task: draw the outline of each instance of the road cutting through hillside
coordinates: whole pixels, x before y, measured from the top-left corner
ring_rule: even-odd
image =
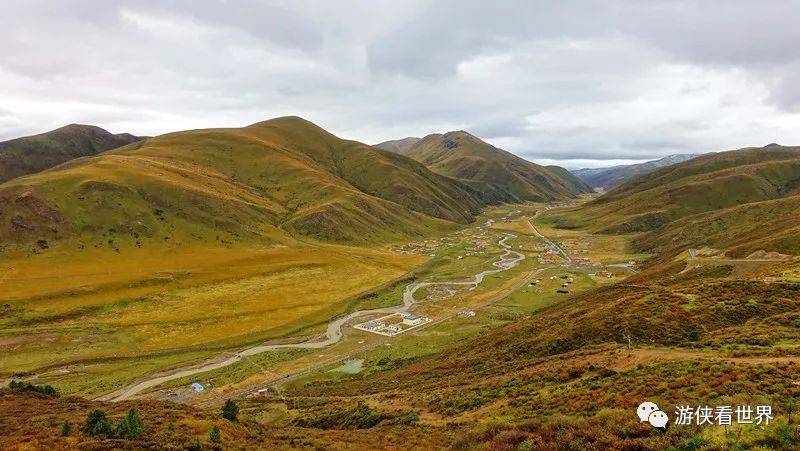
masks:
[[[471,280],[446,282],[418,282],[407,286],[403,294],[403,304],[393,307],[356,311],[333,320],[328,324],[326,332],[322,338],[300,343],[288,344],[261,345],[245,349],[224,360],[210,361],[200,365],[174,371],[168,374],[145,380],[97,398],[102,401],[121,401],[126,400],[146,390],[153,388],[170,381],[226,367],[236,363],[247,357],[267,352],[290,349],[316,349],[328,347],[340,341],[343,335],[342,330],[345,324],[356,318],[369,315],[382,314],[403,313],[409,311],[417,302],[413,295],[421,288],[440,285],[472,286],[477,288],[487,276],[508,270],[514,267],[525,258],[524,254],[514,251],[506,241],[517,236],[507,233],[498,243],[505,251],[500,258],[492,264],[496,269],[485,270],[475,275]]]

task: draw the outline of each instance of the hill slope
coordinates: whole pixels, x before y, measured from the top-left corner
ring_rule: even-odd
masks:
[[[589,185],[568,170],[562,167],[553,165],[547,165],[545,168],[558,177],[562,181],[575,193],[588,193],[593,191]]]
[[[71,124],[51,131],[37,135],[19,138],[0,143],[0,184],[13,178],[38,172],[76,158],[94,155],[104,151],[144,139],[128,134],[112,134],[101,128],[89,125]]]
[[[572,171],[572,173],[593,188],[601,188],[605,190],[609,190],[637,177],[648,174],[661,168],[676,164],[696,158],[699,154],[675,154],[664,158],[643,163],[630,165],[622,165],[604,168],[586,168]]]
[[[419,142],[420,138],[416,137],[408,137],[403,139],[386,141],[375,145],[375,147],[381,148],[381,149],[397,153],[404,154],[411,147],[418,142]]]
[[[733,251],[733,255],[742,255],[760,249],[796,254],[800,253],[798,222],[800,218],[800,147],[769,146],[710,154],[656,171],[649,176],[628,182],[590,203],[583,210],[564,213],[557,223],[565,227],[587,227],[593,230],[609,233],[649,232],[637,239],[637,246],[643,250],[669,254],[691,246],[705,245]]]
[[[488,202],[505,201],[547,201],[559,199],[571,198],[580,193],[591,192],[589,187],[562,168],[540,166],[501,149],[495,147],[464,131],[456,131],[443,134],[433,134],[425,137],[411,145],[394,145],[393,150],[421,162],[433,171],[451,177],[467,181],[483,195],[484,200]]]
[[[239,129],[212,129],[181,132],[160,136],[91,158],[77,160],[50,171],[10,181],[0,187],[0,242],[9,247],[41,242],[40,247],[78,236],[83,243],[106,243],[108,232],[116,235],[114,246],[173,236],[199,240],[265,238],[278,230],[322,240],[356,243],[373,243],[426,234],[437,228],[471,221],[480,206],[463,184],[434,173],[414,160],[352,141],[343,140],[300,118],[290,117],[270,120]]]

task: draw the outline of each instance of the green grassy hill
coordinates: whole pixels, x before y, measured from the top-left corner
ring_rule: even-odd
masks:
[[[167,134],[96,156],[73,161],[52,170],[13,180],[0,186],[0,240],[6,248],[35,245],[41,248],[70,239],[86,245],[133,246],[148,240],[191,239],[206,241],[235,241],[267,238],[281,232],[322,240],[349,243],[377,243],[426,234],[471,220],[481,206],[464,184],[432,172],[411,159],[356,142],[341,139],[300,118],[286,116],[242,128],[197,130]]]
[[[568,170],[562,167],[553,165],[547,165],[545,168],[555,175],[568,186],[571,191],[575,193],[589,193],[594,191],[590,186]]]
[[[571,198],[577,194],[591,192],[591,188],[563,168],[553,166],[544,167],[528,161],[495,147],[464,131],[456,131],[443,134],[429,135],[411,144],[398,145],[393,141],[388,148],[421,162],[433,171],[447,176],[466,181],[489,202],[508,201],[546,201]]]
[[[38,172],[79,157],[95,155],[101,152],[141,140],[142,138],[128,134],[112,134],[98,127],[87,125],[71,124],[52,131],[33,136],[18,138],[0,143],[0,184],[13,178]]]
[[[708,246],[730,250],[733,255],[742,256],[759,249],[796,254],[800,251],[797,226],[800,201],[800,147],[769,146],[764,148],[751,148],[705,155],[686,162],[665,168],[620,186],[581,208],[564,213],[555,222],[557,226],[571,228],[583,227],[604,233],[646,233],[635,241],[639,249],[668,255],[689,247]]]

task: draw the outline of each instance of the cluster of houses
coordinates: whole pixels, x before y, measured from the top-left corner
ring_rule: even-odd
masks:
[[[474,310],[462,310],[457,313],[457,316],[461,318],[468,318],[476,316],[476,314]]]
[[[556,293],[563,294],[569,294],[570,292],[569,287],[574,283],[574,279],[568,274],[557,276],[551,276],[550,280],[555,280],[560,279],[562,283],[560,287],[556,291]]]
[[[357,329],[382,335],[391,336],[401,333],[413,328],[431,322],[430,318],[410,313],[401,313],[397,314],[393,314],[373,320],[371,320],[352,326]]]
[[[457,239],[455,237],[447,236],[437,239],[432,239],[414,242],[393,247],[392,250],[398,253],[408,255],[424,255],[434,257],[441,250],[456,243]],[[470,245],[465,248],[465,254],[458,257],[460,259],[466,256],[485,255],[489,246],[490,237],[487,232],[479,227],[478,229],[463,230],[455,234],[467,237],[471,241]]]
[[[412,255],[425,255],[434,256],[441,249],[447,245],[445,239],[439,240],[428,240],[416,242],[394,247],[393,251],[401,254]]]

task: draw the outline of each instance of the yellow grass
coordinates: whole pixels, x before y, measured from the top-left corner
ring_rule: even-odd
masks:
[[[8,341],[12,348],[0,358],[0,372],[30,370],[42,365],[82,358],[101,358],[115,355],[191,347],[219,343],[230,345],[263,332],[313,317],[317,313],[350,296],[397,277],[426,260],[422,257],[398,255],[390,252],[348,247],[297,244],[291,247],[281,246],[242,248],[208,247],[187,248],[180,251],[127,250],[123,255],[97,250],[52,252],[29,258],[0,260],[0,303],[9,303],[19,313],[12,318],[0,319],[0,339]]]
[[[507,222],[498,221],[493,224],[491,228],[503,231],[507,231],[515,233],[526,234],[531,234],[532,232],[525,217],[517,217],[519,218],[512,219]]]

